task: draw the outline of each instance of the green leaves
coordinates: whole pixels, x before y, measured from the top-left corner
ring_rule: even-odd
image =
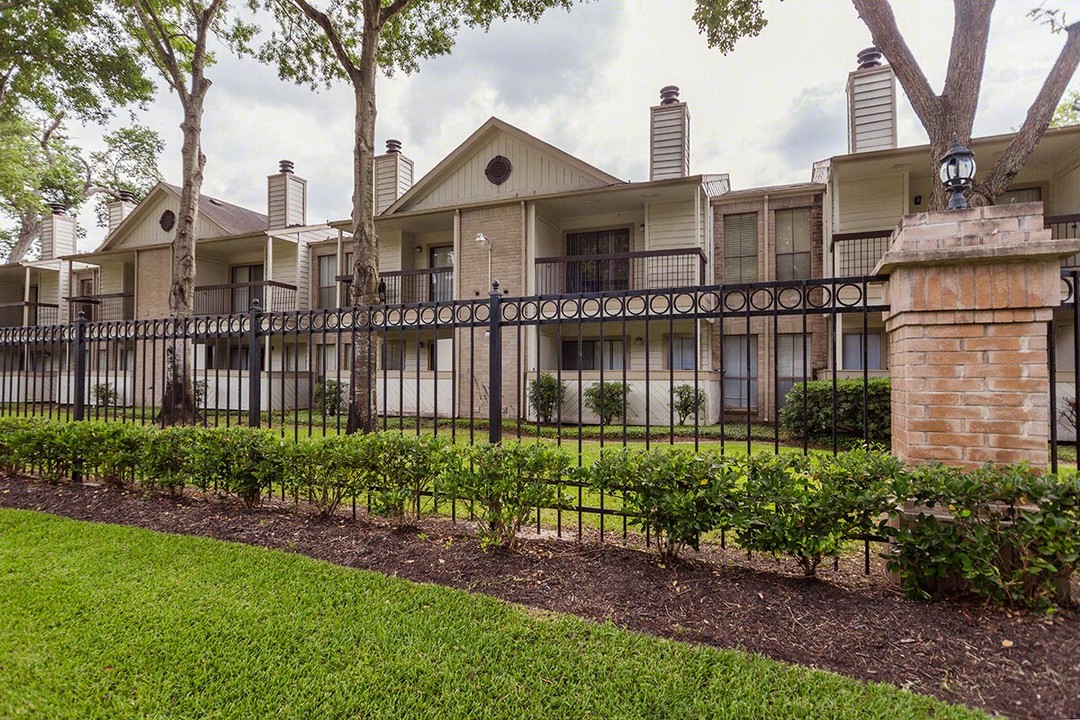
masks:
[[[566,384],[559,382],[555,376],[549,373],[540,373],[537,378],[529,383],[527,397],[529,404],[536,415],[543,423],[551,424],[563,400],[566,392]]]
[[[513,548],[518,533],[534,509],[566,506],[560,484],[571,471],[571,457],[558,446],[539,444],[483,444],[455,448],[449,455],[441,492],[453,499],[465,501],[482,526],[481,533],[486,543]]]
[[[628,384],[620,382],[605,382],[593,384],[586,388],[583,394],[583,405],[598,417],[601,425],[608,425],[614,420],[621,417],[626,409],[627,395],[632,391]]]
[[[737,41],[743,37],[755,37],[768,25],[760,0],[697,0],[692,17],[700,32],[705,35],[709,48],[715,48],[726,54],[732,51]]]
[[[886,443],[890,437],[891,383],[888,378],[872,378],[866,383],[867,437],[863,438],[864,386],[862,379],[837,380],[835,404],[833,398],[833,384],[829,379],[795,384],[788,393],[780,413],[780,421],[785,434],[793,438],[801,438],[805,433],[811,441],[831,441],[834,423],[838,439],[849,445],[856,440],[864,440],[871,443]]]

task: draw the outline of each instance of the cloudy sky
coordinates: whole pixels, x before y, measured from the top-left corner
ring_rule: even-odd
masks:
[[[708,48],[691,20],[693,0],[593,0],[570,11],[551,11],[537,25],[499,24],[488,32],[464,31],[452,55],[425,63],[418,74],[378,80],[377,148],[388,138],[399,138],[421,177],[489,117],[495,115],[625,180],[645,180],[648,172],[648,110],[665,84],[679,85],[692,113],[691,171],[695,173],[729,173],[735,188],[809,180],[812,161],[846,152],[845,83],[858,51],[871,43],[868,32],[846,0],[766,0],[769,25],[759,37],[742,40],[727,57]],[[308,180],[310,222],[349,216],[353,103],[343,86],[316,93],[278,80],[274,69],[224,55],[208,74],[214,82],[206,101],[203,142],[207,161],[204,193],[264,211],[266,178],[284,157],[295,161],[297,173]],[[1025,16],[1035,0],[999,0],[995,14],[976,130],[977,136],[1015,130],[1064,41]],[[905,0],[893,3],[901,29],[935,88],[941,87],[952,29],[951,4],[937,0]],[[162,133],[168,145],[160,167],[168,180],[179,183],[180,109],[177,99],[163,90],[142,120]],[[899,140],[902,145],[926,142],[923,130],[903,97],[900,102]],[[89,211],[79,219],[90,231],[84,246],[95,247],[102,237]],[[92,146],[97,131],[86,128],[75,135]]]

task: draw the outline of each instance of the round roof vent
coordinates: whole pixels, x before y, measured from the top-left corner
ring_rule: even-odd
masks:
[[[159,219],[159,224],[162,229],[167,232],[171,230],[175,226],[176,220],[176,216],[174,212],[170,210],[165,210],[161,215]]]
[[[495,185],[501,185],[510,177],[512,170],[512,165],[508,158],[498,155],[490,160],[485,169],[485,174],[488,180]]]

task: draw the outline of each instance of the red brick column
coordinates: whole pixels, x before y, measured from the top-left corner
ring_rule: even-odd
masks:
[[[1025,462],[1042,469],[1047,465],[1049,433],[1049,381],[1046,325],[1061,299],[1060,258],[1080,251],[1080,240],[1050,240],[1050,231],[1044,228],[1041,202],[904,216],[895,232],[890,246],[877,271],[889,275],[887,295],[891,309],[885,315],[892,380],[892,452],[900,459],[912,462],[939,461],[952,465],[977,467],[989,461],[997,463]]]

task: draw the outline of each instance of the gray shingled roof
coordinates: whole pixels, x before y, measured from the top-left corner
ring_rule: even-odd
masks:
[[[204,194],[200,196],[199,212],[223,228],[230,235],[246,235],[265,231],[268,227],[268,219],[266,215],[232,204],[217,199]],[[166,183],[162,183],[178,195],[181,193],[181,187]]]

